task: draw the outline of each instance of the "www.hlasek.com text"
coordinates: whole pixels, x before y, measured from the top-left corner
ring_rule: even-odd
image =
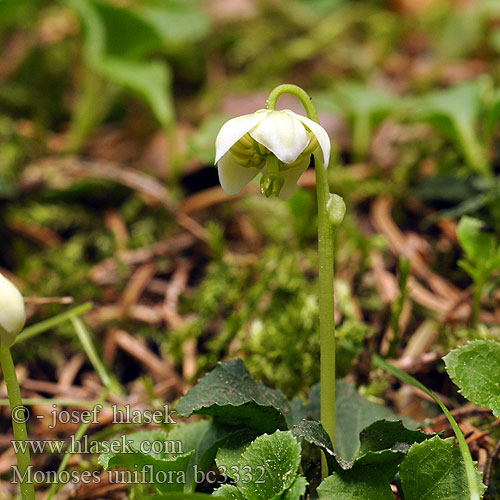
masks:
[[[33,453],[44,453],[59,454],[63,453],[72,454],[99,454],[103,453],[126,454],[133,454],[139,452],[145,454],[163,454],[176,455],[184,453],[182,441],[178,440],[146,440],[138,442],[128,438],[127,435],[122,435],[118,438],[111,441],[97,441],[91,439],[86,435],[77,441],[73,435],[68,442],[61,440],[29,440],[25,441],[13,440],[12,445],[16,453],[29,451]]]

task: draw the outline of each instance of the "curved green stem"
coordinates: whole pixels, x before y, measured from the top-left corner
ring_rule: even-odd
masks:
[[[320,318],[320,386],[321,422],[334,445],[335,439],[335,348],[334,293],[334,237],[335,229],[329,220],[327,206],[330,195],[326,170],[320,158],[315,155],[315,163],[316,185],[318,208],[318,242],[319,264],[319,296]],[[294,95],[300,100],[309,118],[319,123],[316,111],[308,94],[302,88],[289,84],[277,86],[270,94],[265,107],[275,110],[277,100],[280,95],[287,93]],[[327,474],[326,461],[322,460],[322,473],[325,478]]]
[[[23,405],[19,386],[11,353],[9,347],[0,346],[0,362],[6,385],[11,411],[15,408]],[[35,500],[34,485],[29,480],[30,454],[28,445],[24,450],[20,449],[16,450],[18,471],[21,478],[27,478],[28,480],[20,480],[20,486],[21,496],[23,500]],[[12,420],[14,439],[18,442],[26,442],[28,439],[26,425],[15,419]]]

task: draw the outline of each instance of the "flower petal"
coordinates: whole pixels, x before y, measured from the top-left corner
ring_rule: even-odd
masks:
[[[17,335],[23,328],[25,321],[25,311],[23,298],[16,286],[0,273],[0,345],[6,347],[10,347],[14,342]]]
[[[215,163],[216,165],[219,161],[227,152],[242,136],[248,132],[260,122],[264,119],[268,112],[267,110],[259,110],[256,112],[231,119],[224,124],[217,135],[216,142],[216,152]]]
[[[254,139],[272,152],[280,160],[284,163],[290,163],[294,162],[307,145],[309,141],[308,135],[302,123],[288,113],[281,111],[270,111],[261,122],[256,125],[249,133]]]
[[[228,151],[219,161],[217,165],[218,167],[219,181],[225,193],[229,195],[234,195],[240,192],[244,186],[250,182],[260,171],[260,170],[254,167],[244,167],[240,165],[232,159],[232,155]]]
[[[306,127],[310,129],[317,139],[321,149],[323,156],[325,170],[328,167],[330,157],[330,153],[331,145],[329,137],[327,133],[322,126],[310,119],[304,116],[295,113],[289,110],[284,111],[290,115],[301,121]]]
[[[308,167],[310,162],[310,158],[309,156],[306,158],[295,167],[286,170],[280,171],[280,175],[284,178],[284,184],[282,188],[278,197],[283,200],[288,200],[294,194],[297,189],[297,182],[301,176]]]

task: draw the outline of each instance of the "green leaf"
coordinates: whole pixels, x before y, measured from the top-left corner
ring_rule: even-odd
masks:
[[[359,435],[364,428],[378,420],[400,420],[401,418],[385,407],[369,400],[360,395],[352,382],[336,381],[336,417],[335,440],[335,453],[346,461],[352,461],[360,446]],[[319,385],[315,385],[311,391],[309,399],[309,411],[314,420],[320,420],[319,403]],[[415,428],[417,423],[409,419],[403,418],[405,425],[411,428]]]
[[[173,105],[171,98],[171,75],[169,67],[165,64],[160,62],[140,62],[106,56],[100,58],[93,67],[102,76],[130,91],[135,94],[147,103],[156,118],[163,127],[168,127],[173,121],[174,116]]]
[[[287,417],[287,421],[290,427],[299,424],[303,420],[307,418],[307,410],[301,397],[295,397],[293,400],[289,401],[289,407],[290,411]]]
[[[160,0],[139,3],[132,8],[135,12],[154,29],[165,45],[174,47],[180,44],[192,43],[198,41],[208,34],[210,27],[210,20],[201,7],[199,1],[187,0],[170,0],[167,2]]]
[[[240,492],[236,486],[227,484],[224,484],[213,492],[212,497],[218,497],[223,498],[227,500],[245,500],[245,498],[241,492]]]
[[[413,443],[423,441],[432,437],[422,432],[410,430],[404,427],[401,421],[397,422],[382,420],[372,424],[361,432],[360,437],[361,444],[356,459],[349,463],[338,460],[343,469],[334,466],[332,475],[323,482],[318,489],[319,497],[331,500],[339,499],[365,499],[382,500],[394,498],[389,484],[397,472],[400,464]]]
[[[201,414],[217,416],[222,420],[235,424],[242,424],[262,432],[272,432],[277,429],[287,429],[286,416],[289,412],[288,404],[283,394],[279,391],[268,388],[261,383],[253,380],[240,358],[219,364],[215,369],[206,375],[180,399],[176,407],[178,415],[185,418],[193,414]]]
[[[227,440],[220,446],[217,452],[215,460],[218,467],[225,469],[228,476],[234,479],[233,475],[231,472],[231,467],[236,466],[240,460],[241,456],[246,449],[258,436],[256,431],[246,428],[247,429],[242,429],[229,436]]]
[[[351,470],[336,472],[324,480],[317,489],[319,500],[394,500],[394,496],[391,489],[389,481],[384,477],[379,474],[377,469],[369,466],[362,466]]]
[[[457,228],[457,237],[460,244],[464,250],[468,259],[470,259],[478,268],[481,263],[490,260],[496,252],[497,244],[494,234],[483,230],[485,224],[480,220],[467,216],[461,218]]]
[[[240,429],[230,426],[221,424],[213,420],[202,420],[202,421],[185,424],[178,424],[168,433],[168,441],[178,441],[182,443],[182,449],[184,453],[194,451],[187,471],[186,490],[191,490],[195,482],[194,471],[196,466],[197,470],[206,471],[212,463],[219,447],[230,436],[236,433]]]
[[[436,436],[431,439],[423,442],[414,444],[401,464],[399,473],[405,500],[471,500],[468,484],[465,467],[460,451],[453,438],[443,439]],[[485,488],[481,481],[481,474],[476,473],[481,496]]]
[[[116,467],[134,472],[145,471],[144,480],[148,482],[152,481],[160,492],[182,491],[186,482],[186,473],[193,451],[176,455],[171,454],[173,444],[163,431],[155,430],[153,431],[141,431],[123,436],[117,440],[101,444],[107,450],[99,456],[98,463],[106,469]],[[156,446],[164,446],[162,450],[156,452]],[[121,445],[126,440],[127,445]]]
[[[270,435],[265,434],[257,438],[243,453],[238,464],[239,477],[236,481],[237,486],[247,500],[268,500],[280,495],[292,486],[297,476],[297,470],[300,464],[301,454],[301,447],[290,431],[277,431]]]
[[[324,452],[330,473],[339,468],[337,463],[335,460],[335,456],[330,438],[319,421],[304,420],[292,428],[293,435],[319,447]]]
[[[114,57],[139,59],[140,58],[160,50],[164,47],[164,41],[153,25],[149,21],[144,19],[135,12],[131,8],[119,6],[112,2],[105,0],[84,0],[95,8],[104,27],[106,43],[106,53]]]
[[[429,93],[415,103],[415,113],[418,118],[426,121],[439,130],[461,149],[466,160],[470,167],[482,175],[491,176],[491,170],[486,155],[484,147],[478,136],[479,122],[482,100],[483,80],[478,80],[457,85],[453,87]]]
[[[428,389],[420,382],[411,376],[395,367],[376,354],[372,354],[372,360],[373,364],[398,378],[400,380],[420,389],[434,400],[439,406],[448,420],[455,434],[458,443],[462,461],[464,465],[467,482],[467,489],[470,495],[470,500],[480,500],[482,484],[477,482],[477,469],[474,464],[469,449],[462,432],[454,418],[446,407],[438,397],[433,392]]]
[[[362,159],[368,152],[374,127],[380,123],[384,118],[392,112],[398,109],[400,101],[397,96],[372,88],[356,82],[341,82],[335,86],[334,91],[338,105],[342,108],[352,123],[352,148],[355,159]]]
[[[174,112],[171,97],[171,76],[169,68],[165,63],[140,60],[147,54],[161,47],[162,43],[155,30],[147,23],[129,9],[115,6],[111,3],[98,0],[66,0],[78,13],[81,17],[85,33],[83,51],[86,63],[90,68],[104,78],[135,94],[149,106],[155,117],[163,127],[168,127],[173,121]]]
[[[432,437],[434,435],[428,435],[420,431],[416,431],[410,430],[404,427],[401,421],[395,422],[391,421],[381,420],[372,424],[361,432],[360,437],[360,449],[355,460],[351,464],[347,464],[349,468],[355,469],[366,466],[371,466],[375,468],[379,476],[385,477],[387,481],[391,481],[397,472],[399,466],[411,447],[416,442],[421,442]],[[346,469],[346,465],[341,464]]]
[[[281,500],[298,500],[304,496],[308,482],[304,476],[299,476],[295,478],[295,479],[291,487],[282,495]]]
[[[409,429],[404,426],[402,421],[394,421],[380,420],[365,428],[360,434],[360,448],[357,456],[361,457],[389,450],[397,452],[407,453],[412,444],[421,442],[432,437],[422,431]]]
[[[476,340],[453,350],[444,357],[447,372],[452,380],[459,388],[462,395],[477,405],[490,409],[496,417],[500,419],[500,342],[493,340]]]

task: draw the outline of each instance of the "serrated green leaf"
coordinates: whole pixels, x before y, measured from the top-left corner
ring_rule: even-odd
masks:
[[[272,432],[277,429],[287,429],[286,416],[289,412],[287,400],[280,391],[271,389],[253,379],[240,359],[237,359],[222,363],[206,375],[180,399],[176,407],[177,413],[182,417],[187,417],[193,414],[201,414],[217,416],[222,420],[235,424],[242,424],[262,432]]]
[[[301,457],[301,449],[300,445],[290,431],[277,431],[270,435],[265,434],[257,438],[243,453],[238,464],[239,477],[236,481],[237,486],[247,500],[269,500],[281,494],[292,486],[297,476],[297,470],[299,466]]]
[[[293,435],[319,447],[325,455],[330,473],[338,469],[338,465],[336,461],[332,443],[330,438],[324,429],[320,422],[309,420],[304,420],[292,428]]]
[[[420,431],[416,431],[405,428],[401,421],[393,422],[395,421],[380,420],[370,425],[360,433],[360,448],[354,461],[348,467],[353,469],[362,466],[373,466],[381,477],[385,477],[390,482],[397,472],[399,466],[413,444],[432,438],[433,435],[428,435]]]
[[[369,400],[360,395],[353,384],[342,381],[336,381],[336,414],[335,447],[335,453],[348,463],[353,460],[360,446],[359,435],[364,428],[378,420],[400,420],[401,418],[385,407]],[[319,405],[319,385],[315,385],[311,391],[309,398],[309,411],[314,420],[320,420]],[[415,428],[417,423],[410,419],[402,418],[405,425],[410,428]]]
[[[366,466],[362,466],[351,470],[336,472],[324,480],[317,489],[319,500],[394,500],[394,496],[391,489],[389,481],[385,477],[381,476],[376,468]]]
[[[282,495],[281,500],[299,500],[305,493],[308,482],[304,476],[299,476],[295,478],[295,479],[291,487]]]
[[[443,439],[436,436],[429,440],[414,444],[401,464],[399,472],[402,487],[406,500],[471,500],[468,484],[465,466],[460,451],[453,438]],[[481,481],[481,475],[477,472],[477,480],[481,493],[485,488]]]
[[[140,473],[144,471],[144,481],[153,483],[161,492],[182,491],[186,482],[186,472],[194,451],[175,455],[169,454],[172,444],[163,431],[155,430],[153,431],[141,431],[127,435],[109,443],[109,450],[99,456],[98,463],[106,469],[116,467]],[[164,449],[160,451],[155,451],[158,443],[164,444]],[[124,438],[128,444],[122,446]],[[102,444],[108,448],[107,444]]]
[[[373,453],[388,450],[399,451],[406,453],[413,444],[421,442],[432,437],[434,435],[429,435],[421,431],[409,429],[404,426],[402,421],[396,421],[380,420],[375,422],[363,430],[360,434],[360,448],[357,456],[360,457],[369,453]]]
[[[211,496],[221,498],[228,500],[245,500],[243,495],[235,485],[224,484],[213,492]]]
[[[200,471],[206,471],[213,462],[219,446],[230,436],[237,432],[240,428],[218,423],[213,420],[202,420],[202,421],[185,424],[178,424],[168,433],[168,441],[178,441],[182,443],[182,449],[184,453],[192,451],[194,452],[187,471],[186,490],[189,491],[193,488],[195,479],[194,474],[195,468]]]
[[[493,340],[476,340],[453,350],[444,357],[447,372],[452,380],[459,388],[462,395],[477,405],[490,409],[496,417],[500,418],[500,343]]]
[[[238,431],[228,437],[218,450],[215,459],[217,465],[220,469],[224,469],[226,474],[230,477],[234,479],[234,476],[231,471],[233,466],[237,466],[242,454],[246,449],[258,436],[256,431],[246,428]]]

